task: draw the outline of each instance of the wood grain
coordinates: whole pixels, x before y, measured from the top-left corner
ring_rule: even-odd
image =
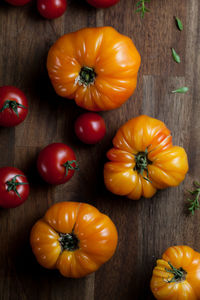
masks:
[[[200,213],[197,212],[195,217],[188,216],[185,209],[186,195],[185,190],[191,187],[192,181],[199,178],[200,158],[200,82],[200,5],[199,0],[153,0],[148,5],[151,10],[142,21],[134,12],[136,0],[122,0],[115,7],[104,10],[96,10],[83,2],[70,0],[68,6],[68,10],[64,16],[56,20],[50,21],[42,19],[37,12],[35,1],[22,8],[12,7],[0,1],[0,85],[14,85],[24,90],[29,100],[30,112],[26,121],[14,129],[0,129],[0,166],[15,166],[23,170],[28,176],[31,186],[31,193],[29,199],[23,206],[10,210],[0,210],[1,223],[0,228],[1,243],[0,252],[0,300],[55,300],[59,299],[82,300],[127,300],[132,299],[136,300],[153,299],[149,286],[152,270],[156,260],[168,246],[186,243],[200,252]],[[101,143],[95,146],[86,146],[77,141],[73,132],[74,119],[83,111],[72,102],[59,98],[52,89],[45,67],[48,49],[56,39],[65,33],[89,26],[102,26],[109,25],[132,38],[141,54],[142,60],[137,89],[134,95],[119,109],[109,112],[101,113],[107,122],[107,135]],[[186,179],[179,187],[162,191],[150,200],[143,199],[135,202],[110,194],[104,187],[102,173],[105,154],[111,145],[112,138],[120,125],[139,114],[146,114],[164,121],[172,131],[174,143],[184,147],[188,153],[190,169]],[[48,271],[38,265],[29,247],[29,235],[31,227],[38,218],[42,216],[48,207],[55,202],[68,200],[89,202],[110,216],[117,226],[119,234],[119,243],[115,256],[97,272],[84,279],[65,279],[56,271]],[[44,146],[53,142],[64,142],[75,150],[81,169],[68,184],[56,187],[47,186],[39,177],[35,165],[38,153]],[[187,95],[171,95],[171,90],[186,84],[191,89]],[[174,21],[174,16],[178,16],[184,22],[184,32],[178,32]],[[171,46],[181,55],[181,64],[176,64],[171,57]]]

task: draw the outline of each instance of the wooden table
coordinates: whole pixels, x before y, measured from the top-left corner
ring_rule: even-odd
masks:
[[[188,215],[185,208],[187,198],[185,190],[190,189],[194,179],[200,180],[200,83],[200,9],[199,0],[152,0],[149,6],[151,10],[142,21],[140,16],[134,13],[136,0],[123,0],[113,8],[102,10],[96,10],[82,1],[70,0],[65,16],[53,21],[43,20],[37,12],[35,2],[22,8],[12,7],[1,1],[0,10],[0,85],[14,85],[23,89],[29,99],[30,111],[26,121],[14,129],[0,128],[0,166],[14,166],[23,170],[28,176],[31,186],[31,193],[27,203],[15,209],[0,210],[0,300],[59,300],[63,299],[78,300],[103,300],[153,299],[149,287],[152,270],[156,260],[168,246],[179,244],[186,244],[200,251],[200,211],[193,217]],[[134,95],[119,109],[102,114],[107,124],[107,135],[99,145],[87,146],[77,141],[73,129],[74,120],[82,111],[74,103],[58,97],[52,89],[45,66],[48,49],[63,33],[77,30],[83,27],[110,25],[133,39],[142,57],[142,62],[137,89]],[[112,138],[120,125],[139,114],[146,114],[164,121],[171,130],[174,142],[185,148],[189,156],[190,169],[185,181],[178,187],[158,192],[155,197],[134,202],[111,194],[104,187],[102,174],[103,164],[106,160],[105,154],[111,145]],[[119,234],[119,243],[115,256],[97,272],[84,279],[73,280],[61,277],[58,271],[48,271],[38,265],[30,249],[29,240],[30,229],[36,220],[41,217],[49,206],[55,202],[68,200],[88,202],[110,216],[117,226]],[[75,150],[81,169],[68,184],[56,187],[52,187],[44,183],[38,175],[36,168],[36,158],[40,149],[52,142],[64,142]],[[184,85],[188,86],[191,90],[185,95],[170,93],[173,89]],[[177,31],[173,16],[177,16],[184,22],[184,32]],[[181,55],[181,64],[176,64],[171,57],[171,46]]]

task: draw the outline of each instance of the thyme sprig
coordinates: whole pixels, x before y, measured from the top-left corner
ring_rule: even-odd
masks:
[[[149,0],[139,0],[136,4],[137,9],[135,11],[136,13],[140,13],[141,14],[141,18],[144,18],[145,13],[151,11],[146,7],[145,3],[149,3],[151,1]]]
[[[200,185],[199,183],[195,181],[193,184],[194,186],[194,190],[190,191],[188,191],[193,197],[192,199],[188,198],[188,200],[190,204],[189,208],[188,208],[192,215],[194,215],[195,211],[200,209],[200,202],[199,204],[200,198]]]

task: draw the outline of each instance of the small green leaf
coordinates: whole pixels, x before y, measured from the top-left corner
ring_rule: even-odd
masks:
[[[139,1],[136,3],[136,7],[140,6],[141,5],[141,1]]]
[[[174,48],[172,48],[172,56],[175,62],[180,63],[181,61],[180,57],[176,52]]]
[[[178,17],[175,17],[176,23],[179,30],[182,31],[183,29],[183,25],[181,21]]]
[[[136,13],[140,13],[142,19],[144,17],[145,13],[151,11],[145,6],[146,4],[144,3],[148,3],[152,0],[139,0],[136,4],[137,9],[135,11]]]
[[[142,8],[139,8],[134,11],[137,13],[142,11]]]
[[[187,87],[183,87],[179,88],[175,90],[172,91],[172,93],[183,93],[183,94],[188,92],[189,88]]]

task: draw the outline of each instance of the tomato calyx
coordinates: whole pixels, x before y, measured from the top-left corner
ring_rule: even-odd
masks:
[[[134,170],[135,170],[141,175],[142,175],[143,178],[148,181],[151,182],[148,177],[149,177],[148,170],[148,165],[153,163],[148,159],[148,148],[146,148],[144,152],[139,152],[133,156],[135,156],[135,166]],[[147,177],[144,177],[143,174],[145,170],[147,174]]]
[[[66,171],[65,172],[65,176],[67,176],[70,169],[71,170],[79,170],[79,168],[78,164],[76,160],[70,160],[72,161],[68,161],[62,165],[65,167]],[[75,164],[75,166],[72,165]]]
[[[19,119],[18,109],[19,107],[22,108],[27,109],[27,107],[23,106],[25,105],[20,104],[16,101],[12,100],[6,100],[4,103],[3,107],[0,110],[0,112],[2,112],[6,109],[10,109],[9,108],[13,110],[16,114]]]
[[[78,249],[79,249],[79,240],[76,235],[75,235],[72,230],[72,233],[59,233],[60,236],[59,241],[63,252],[65,250],[70,251],[74,251]]]
[[[169,261],[168,263],[171,269],[169,269],[165,268],[166,271],[174,275],[172,278],[172,279],[165,281],[168,283],[177,282],[175,283],[185,281],[187,273],[181,266],[179,269],[178,269],[173,266]]]
[[[16,181],[17,177],[26,177],[23,175],[17,175],[15,176],[10,180],[6,182],[7,187],[7,191],[10,192],[10,191],[14,191],[19,198],[21,199],[21,197],[17,190],[17,186],[23,185],[27,185],[29,183],[27,182],[18,182]]]
[[[82,84],[86,86],[87,86],[94,83],[96,76],[96,74],[93,68],[87,67],[83,66],[85,67],[82,67],[78,77],[78,81],[81,86]]]

